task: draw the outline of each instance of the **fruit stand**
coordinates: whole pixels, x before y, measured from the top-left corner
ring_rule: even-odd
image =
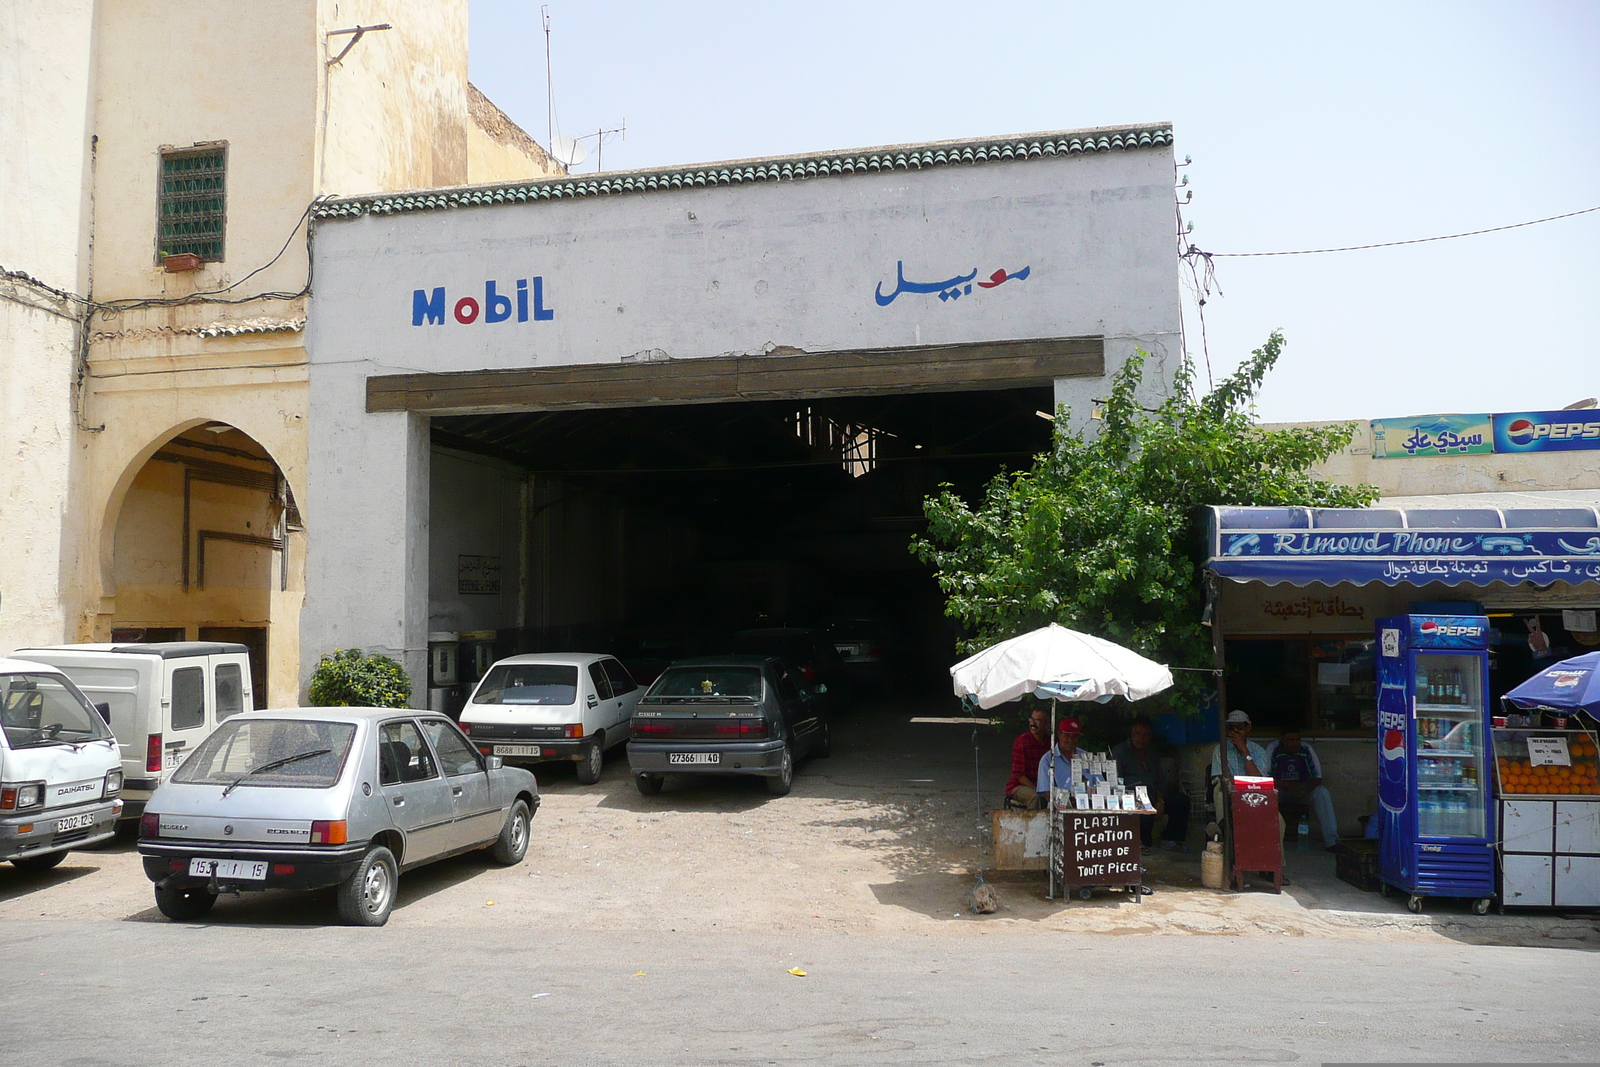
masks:
[[[1493,729],[1500,834],[1498,853],[1501,907],[1600,907],[1600,747],[1594,734],[1584,729],[1520,726]]]

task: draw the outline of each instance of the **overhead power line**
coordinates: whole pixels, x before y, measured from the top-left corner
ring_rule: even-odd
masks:
[[[1486,234],[1536,225],[1600,211],[1600,205],[1595,207],[1525,222],[1460,233],[1407,240],[1393,241],[1353,246],[1285,251],[1241,253],[1214,252],[1202,253],[1191,245],[1191,251],[1213,258],[1245,258],[1318,254],[1372,249],[1441,241]]]

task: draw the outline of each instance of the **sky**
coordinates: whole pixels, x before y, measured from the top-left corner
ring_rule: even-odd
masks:
[[[816,0],[807,4],[550,0],[556,129],[572,136],[627,125],[603,145],[604,169],[611,170],[959,138],[1170,120],[1193,200],[1183,210],[1193,245],[1210,253],[1268,252],[1398,241],[1502,226],[1600,206],[1600,3],[1177,4],[1148,2],[959,4]],[[1403,247],[1317,255],[1213,259],[1217,287],[1205,304],[1204,344],[1194,297],[1185,290],[1186,339],[1202,380],[1227,373],[1277,327],[1286,333],[1285,353],[1257,399],[1257,416],[1266,421],[1395,417],[1432,413],[1556,409],[1600,393],[1600,211],[1583,216],[1489,235]],[[470,0],[470,79],[542,144],[548,140],[545,56],[539,4],[520,0]]]

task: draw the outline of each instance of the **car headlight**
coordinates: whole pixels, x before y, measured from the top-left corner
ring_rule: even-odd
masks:
[[[105,777],[102,797],[113,797],[120,793],[123,782],[123,772],[119,769],[109,771]]]
[[[6,784],[0,787],[0,810],[24,810],[42,806],[44,797],[44,782]]]

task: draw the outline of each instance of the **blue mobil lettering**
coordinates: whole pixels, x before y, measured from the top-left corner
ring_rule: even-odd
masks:
[[[542,275],[531,278],[531,310],[529,279],[517,279],[514,294],[500,292],[494,279],[485,282],[483,301],[471,296],[460,297],[450,305],[445,287],[413,290],[412,326],[445,324],[447,305],[456,323],[469,326],[480,319],[489,324],[508,321],[515,315],[516,322],[532,321],[549,321],[555,317],[554,309],[545,307],[544,287]]]

